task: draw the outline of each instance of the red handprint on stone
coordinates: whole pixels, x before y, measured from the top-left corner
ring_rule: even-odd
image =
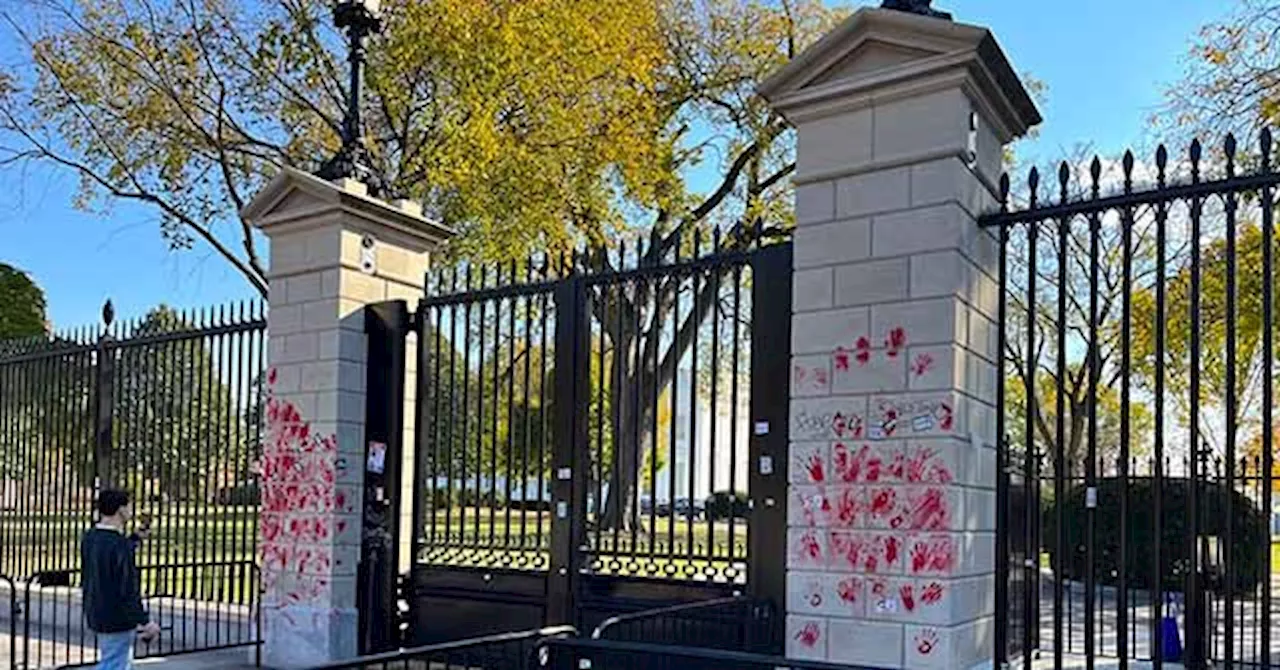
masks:
[[[940,602],[943,594],[943,586],[937,582],[932,582],[925,587],[921,593],[921,602],[931,605]]]
[[[903,584],[898,591],[902,602],[905,608],[909,612],[914,611],[915,605],[915,601],[913,592],[913,588],[911,584]]]
[[[886,348],[886,355],[890,358],[896,358],[905,346],[907,338],[905,329],[901,327],[897,327],[890,330],[885,342]]]
[[[918,653],[925,656],[930,655],[937,645],[938,641],[937,633],[935,629],[930,628],[920,631],[915,638],[915,644]]]
[[[807,647],[815,647],[820,638],[820,631],[819,627],[816,623],[810,622],[805,625],[796,633],[795,638],[797,642]]]
[[[858,338],[855,344],[855,359],[860,367],[868,364],[871,354],[871,347],[869,339],[863,336]]]

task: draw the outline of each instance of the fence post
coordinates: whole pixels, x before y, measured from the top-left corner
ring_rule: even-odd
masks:
[[[887,668],[991,668],[994,657],[996,425],[998,242],[977,226],[976,217],[995,206],[1003,147],[1041,119],[1031,99],[988,30],[913,11],[862,9],[762,84],[761,92],[798,132],[792,333],[788,519],[787,649],[789,656]]]
[[[749,479],[752,504],[748,554],[750,558],[748,585],[753,596],[774,603],[781,610],[786,597],[786,554],[777,550],[786,543],[787,511],[787,475],[789,387],[777,382],[789,377],[790,359],[777,353],[789,351],[791,338],[792,270],[793,249],[790,244],[768,246],[752,255],[751,365]],[[774,617],[769,637],[770,646],[780,639],[781,617]]]
[[[108,299],[104,304],[102,312],[103,329],[97,343],[94,382],[95,401],[94,410],[94,446],[95,492],[115,486],[111,458],[114,414],[115,352],[111,345],[112,341],[111,330],[114,319],[114,307]]]
[[[368,340],[365,443],[362,545],[358,575],[360,598],[360,654],[387,652],[399,646],[396,578],[398,570],[396,551],[399,547],[401,510],[404,506],[400,492],[404,453],[406,338],[409,331],[409,315],[404,301],[398,299],[365,307],[365,330]]]
[[[272,667],[302,667],[354,656],[358,648],[357,569],[361,544],[364,475],[369,441],[378,436],[366,434],[367,349],[364,306],[389,300],[416,301],[421,295],[429,251],[452,234],[449,230],[424,218],[418,205],[402,201],[390,203],[367,196],[365,185],[351,179],[332,183],[286,167],[240,213],[270,240],[268,340],[268,387],[264,433],[259,556],[262,562],[263,663]],[[376,364],[404,366],[403,375],[415,375],[416,357],[401,356],[398,363],[386,360]],[[400,411],[405,433],[412,432],[413,411]],[[413,408],[415,383],[402,393],[404,406]],[[412,465],[396,462],[394,467],[412,471]]]
[[[552,475],[551,565],[548,579],[546,625],[575,624],[576,587],[582,562],[582,545],[586,515],[586,475],[591,462],[584,454],[588,440],[588,413],[583,406],[589,397],[589,378],[590,328],[587,318],[587,286],[580,277],[572,276],[559,282],[554,292],[555,316],[555,369]]]

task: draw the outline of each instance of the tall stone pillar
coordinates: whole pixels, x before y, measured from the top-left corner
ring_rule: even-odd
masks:
[[[990,33],[982,28],[898,11],[864,8],[769,79],[760,90],[795,127],[798,135],[790,433],[787,650],[790,656],[893,668],[990,668],[993,656],[995,489],[995,401],[997,366],[998,245],[995,236],[979,228],[975,218],[995,207],[1003,147],[1041,119],[1033,103]]]
[[[362,485],[366,451],[365,428],[366,343],[363,306],[403,298],[412,310],[421,294],[430,250],[450,235],[448,230],[423,218],[419,205],[402,201],[390,203],[368,196],[364,184],[351,180],[332,183],[286,167],[241,213],[264,232],[270,243],[268,341],[262,456],[262,511],[260,521],[259,558],[262,567],[264,662],[268,667],[302,667],[357,655],[356,577],[361,543]],[[406,452],[412,452],[413,369],[406,382]],[[411,369],[416,356],[407,357]]]

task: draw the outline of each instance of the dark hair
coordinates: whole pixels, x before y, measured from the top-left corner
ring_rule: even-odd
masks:
[[[98,512],[104,516],[113,516],[118,513],[121,507],[128,505],[131,501],[131,495],[122,489],[105,489],[99,493],[97,504]]]

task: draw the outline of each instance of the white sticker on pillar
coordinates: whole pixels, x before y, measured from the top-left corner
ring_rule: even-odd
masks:
[[[953,393],[937,394],[910,394],[875,396],[869,405],[868,432],[875,439],[906,438],[949,435],[958,430],[956,401]]]

